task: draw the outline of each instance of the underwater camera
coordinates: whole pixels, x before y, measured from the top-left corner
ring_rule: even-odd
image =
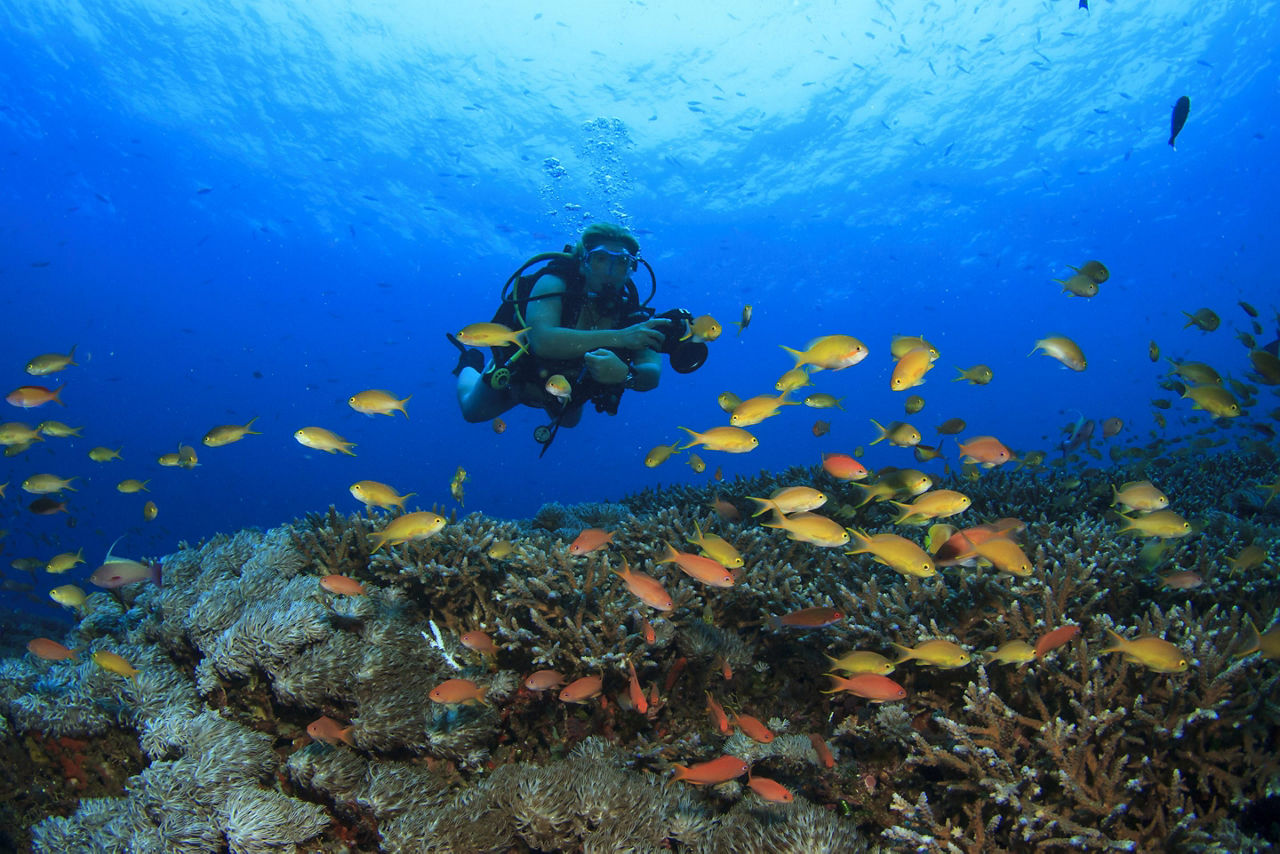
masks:
[[[673,322],[666,324],[664,331],[664,340],[658,351],[667,355],[672,369],[678,373],[687,374],[696,370],[704,364],[710,351],[705,343],[681,339],[692,327],[693,315],[685,309],[673,309],[654,316],[660,318],[665,318]]]

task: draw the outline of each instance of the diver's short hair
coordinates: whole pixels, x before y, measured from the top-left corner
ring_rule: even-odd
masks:
[[[584,258],[587,252],[599,245],[610,242],[623,244],[633,255],[638,255],[640,250],[639,243],[629,230],[622,226],[610,223],[595,223],[585,227],[574,252],[579,259]]]

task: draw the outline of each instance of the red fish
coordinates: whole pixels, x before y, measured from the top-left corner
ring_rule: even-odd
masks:
[[[734,721],[735,725],[745,734],[757,742],[766,744],[771,742],[776,738],[766,725],[753,716],[736,714],[735,712]]]
[[[840,691],[846,691],[874,702],[883,702],[904,699],[907,694],[905,688],[893,680],[879,674],[858,674],[847,678],[832,674],[828,674],[832,680],[832,688],[821,693],[834,693]]]
[[[709,692],[706,692],[708,710],[719,732],[726,735],[730,734],[732,731],[727,715],[722,707]]]
[[[55,402],[61,405],[66,406],[58,395],[65,388],[65,384],[53,390],[39,386],[22,386],[9,393],[4,400],[12,405],[23,408],[35,408],[50,402]]]
[[[995,467],[1013,459],[1013,453],[994,436],[978,436],[958,445],[963,461],[976,463],[986,468]]]
[[[432,701],[445,705],[480,703],[486,702],[485,695],[488,690],[488,686],[480,686],[471,680],[454,678],[444,681],[429,692],[428,696]]]
[[[1081,632],[1078,625],[1065,625],[1044,634],[1034,645],[1035,658],[1042,658],[1051,651],[1065,644],[1077,636]]]
[[[565,682],[565,676],[554,670],[545,669],[534,672],[523,683],[526,689],[539,692],[560,687]]]
[[[644,693],[640,685],[633,663],[629,661],[630,680],[628,689],[629,693],[629,698],[634,708],[643,715],[648,712],[648,703]]]
[[[794,798],[792,793],[785,787],[770,779],[748,775],[748,786],[759,796],[765,800],[776,803],[791,803]]]
[[[320,579],[320,586],[330,592],[341,595],[363,595],[367,592],[362,584],[344,575],[326,575]]]
[[[68,648],[57,642],[47,638],[37,637],[28,642],[27,648],[31,653],[39,658],[50,661],[56,661],[70,659],[78,660],[76,651]]]
[[[869,472],[862,464],[848,454],[823,454],[822,468],[830,475],[840,480],[860,480],[866,478]]]
[[[353,728],[350,724],[344,728],[341,723],[326,716],[322,716],[307,726],[306,731],[312,739],[335,745],[340,741],[344,742],[351,746],[355,746],[350,734]]]
[[[791,612],[776,619],[777,625],[798,628],[820,628],[832,625],[844,619],[845,615],[841,611],[828,607],[812,607]]]
[[[570,555],[579,556],[592,552],[604,547],[612,542],[614,534],[598,528],[583,529],[569,546]]]
[[[734,779],[748,772],[749,766],[743,759],[729,755],[725,755],[717,759],[690,766],[685,766],[673,763],[676,772],[669,782],[684,781],[694,785],[714,785]]]
[[[588,700],[598,696],[602,693],[602,676],[586,676],[578,679],[566,686],[559,694],[559,699],[565,702],[574,703],[584,703]]]
[[[830,769],[834,767],[835,763],[834,757],[824,739],[819,735],[815,733],[811,733],[809,737],[820,762],[824,768]]]
[[[491,638],[486,632],[475,630],[463,634],[460,638],[462,645],[472,650],[488,655],[497,655],[498,649]]]

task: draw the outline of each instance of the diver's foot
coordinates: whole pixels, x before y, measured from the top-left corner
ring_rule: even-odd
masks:
[[[448,340],[461,351],[457,364],[451,373],[455,376],[459,375],[464,368],[470,367],[479,373],[484,371],[485,364],[485,358],[482,351],[467,347],[460,342],[450,333],[445,333]]]

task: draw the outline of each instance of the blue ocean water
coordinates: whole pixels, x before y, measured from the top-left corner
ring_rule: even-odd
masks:
[[[681,3],[118,3],[89,5],[0,2],[0,366],[6,391],[27,384],[63,385],[64,406],[6,410],[1,420],[60,420],[84,430],[0,460],[0,523],[6,579],[36,585],[28,600],[9,590],[11,607],[56,611],[44,591],[84,573],[30,578],[7,568],[10,559],[84,549],[89,569],[122,534],[121,554],[157,556],[214,533],[274,525],[329,505],[358,510],[346,487],[369,477],[418,494],[416,507],[455,508],[448,485],[458,465],[469,473],[463,511],[527,518],[543,503],[610,500],[646,487],[815,464],[823,451],[853,451],[902,414],[903,394],[889,391],[891,335],[925,335],[943,354],[919,392],[928,403],[912,420],[932,443],[936,425],[953,416],[1019,450],[1053,449],[1075,416],[1124,418],[1128,445],[1201,428],[1179,400],[1158,429],[1149,403],[1169,365],[1148,361],[1148,343],[1244,380],[1250,364],[1234,332],[1250,328],[1238,299],[1260,309],[1264,343],[1276,337],[1277,198],[1276,3],[1005,2],[713,4],[694,12]],[[529,408],[508,413],[506,433],[462,422],[454,397],[455,352],[443,334],[492,316],[503,280],[529,255],[560,248],[594,220],[633,227],[659,279],[653,306],[713,314],[727,327],[704,368],[686,377],[666,370],[659,390],[626,394],[617,417],[589,413],[540,458],[531,431],[548,418]],[[709,470],[697,475],[678,457],[653,470],[641,464],[647,449],[724,422],[717,393],[764,394],[791,362],[781,349],[829,332],[857,335],[872,351],[860,366],[814,375],[815,388],[844,398],[844,411],[791,407],[754,429],[761,447],[746,455],[703,454]],[[77,477],[68,515],[34,516],[19,483],[40,472]],[[408,418],[366,418],[346,406],[348,396],[371,387],[411,396]],[[1092,257],[1107,263],[1112,277],[1092,300],[1067,297],[1053,281]],[[1082,374],[1030,352],[1038,337],[1070,335],[1090,359]],[[297,445],[294,430],[319,424],[357,443],[356,457],[330,456]],[[198,443],[209,428],[254,419],[262,435],[212,450]],[[76,346],[76,367],[39,380],[22,372],[27,359]],[[162,468],[154,460],[185,442],[198,448],[199,468]],[[869,447],[867,466],[915,464],[908,449]],[[1175,150],[1168,145],[1171,107],[1184,94],[1192,108]],[[1224,318],[1215,333],[1184,327],[1184,314],[1207,306]],[[995,372],[987,387],[950,382],[956,370],[982,362]],[[123,461],[100,465],[85,456],[93,446],[122,447]],[[119,495],[113,487],[123,477],[150,479],[149,494]],[[754,320],[740,337],[730,324],[749,302]],[[1265,395],[1249,419],[1266,420],[1275,398]],[[160,507],[155,522],[140,518],[146,498]],[[815,419],[831,421],[829,435],[813,436]]]

